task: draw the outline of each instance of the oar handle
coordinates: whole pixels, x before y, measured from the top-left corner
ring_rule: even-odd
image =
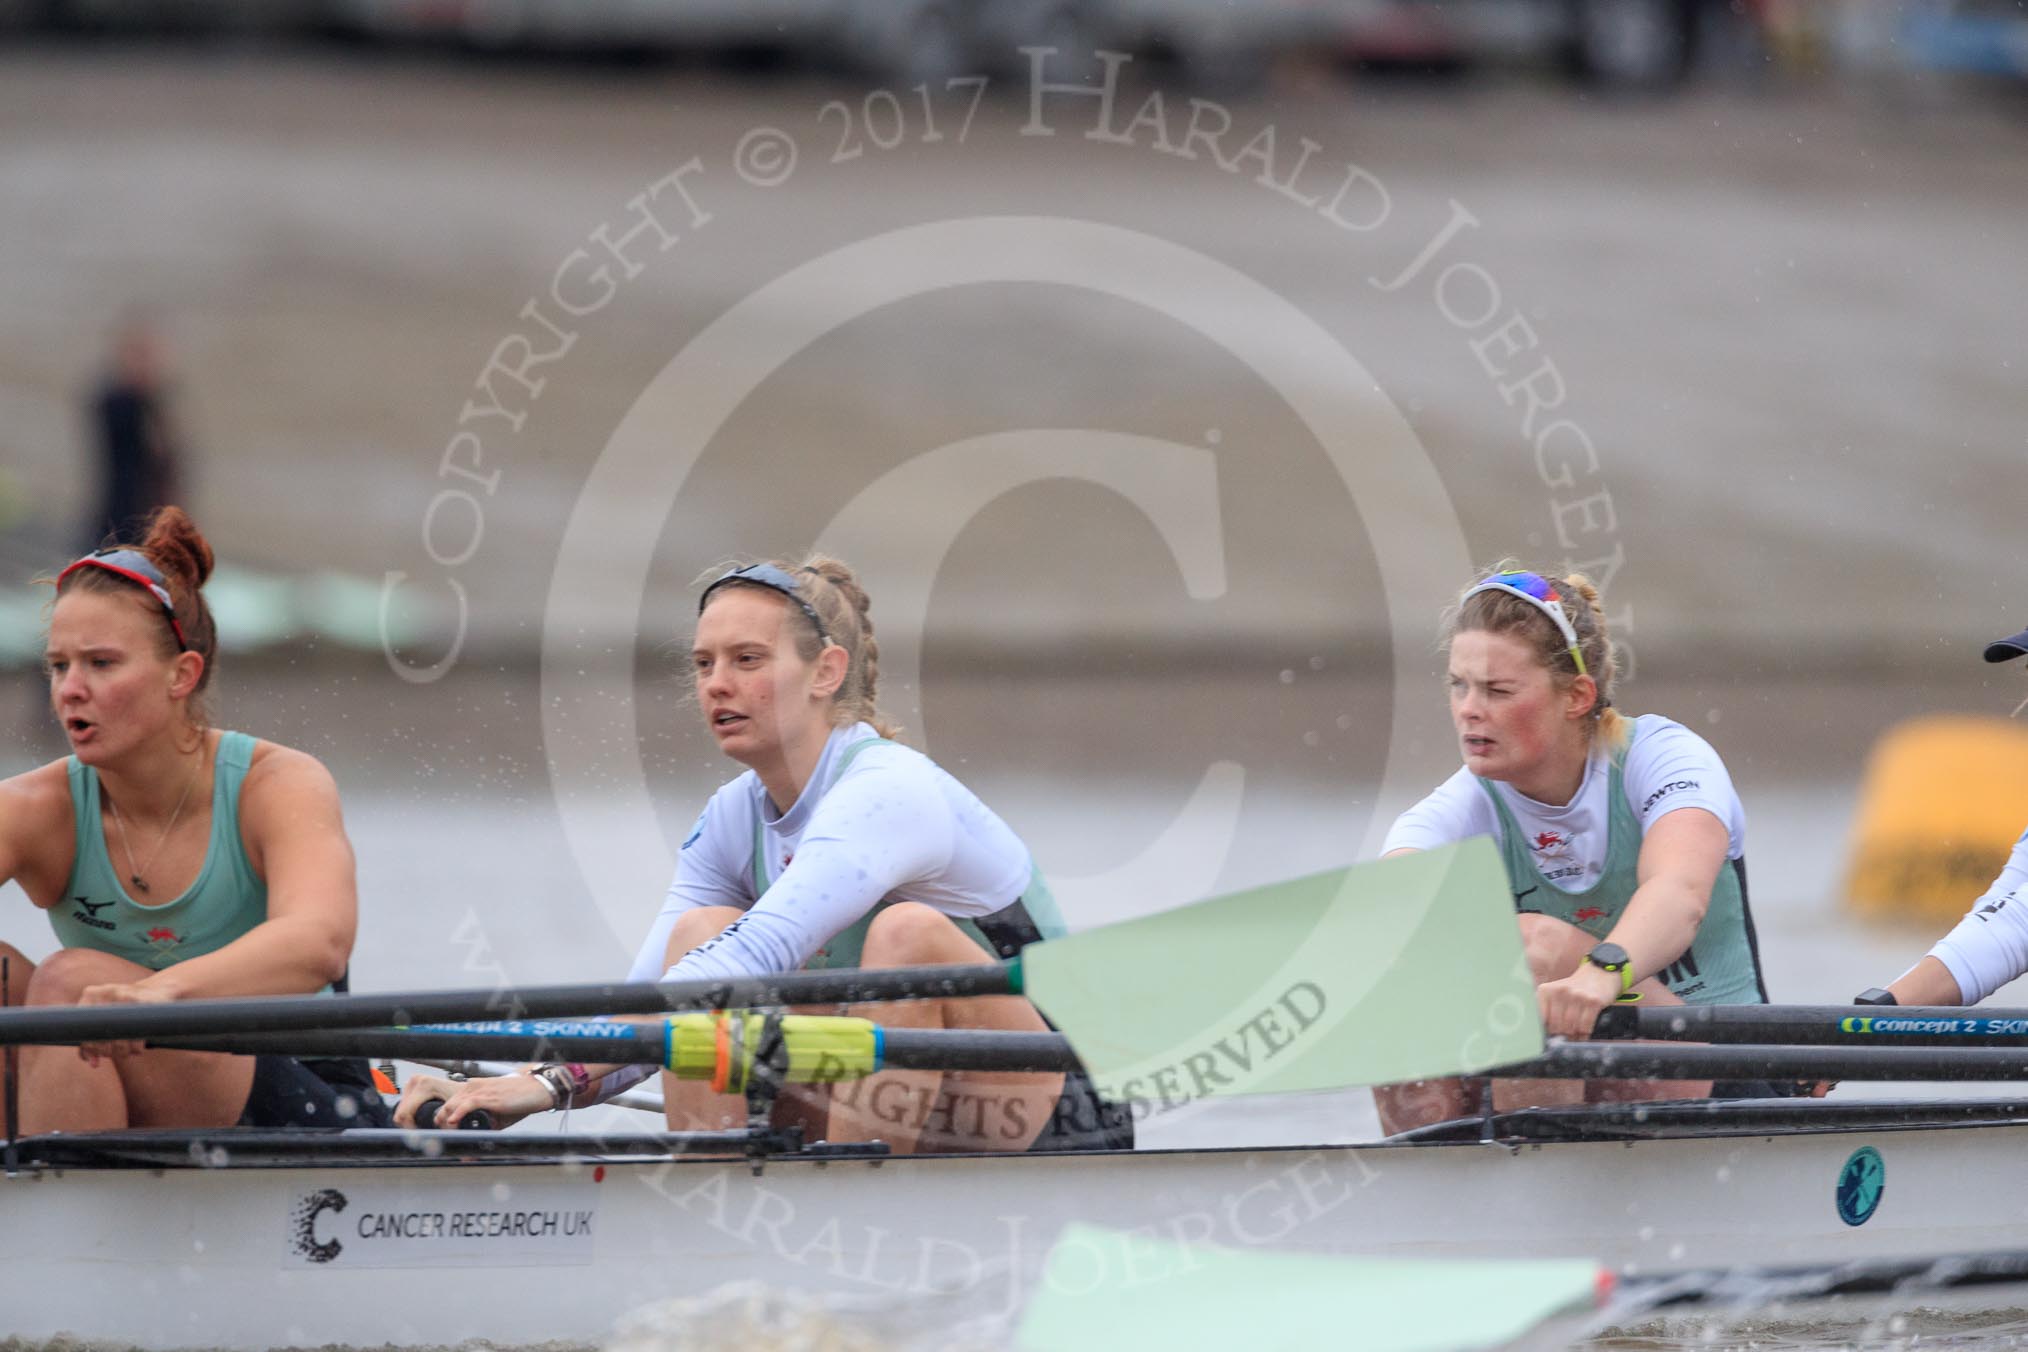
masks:
[[[436,1117],[445,1104],[445,1100],[438,1098],[432,1098],[419,1103],[414,1114],[416,1126],[420,1129],[429,1130],[437,1129]],[[493,1117],[488,1110],[476,1107],[459,1120],[457,1128],[467,1130],[493,1130],[495,1125]]]

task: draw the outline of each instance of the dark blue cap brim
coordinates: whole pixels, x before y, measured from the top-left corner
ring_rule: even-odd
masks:
[[[2028,629],[2016,635],[1990,643],[1984,650],[1984,657],[1987,662],[1994,663],[2009,661],[2022,656],[2028,656]]]

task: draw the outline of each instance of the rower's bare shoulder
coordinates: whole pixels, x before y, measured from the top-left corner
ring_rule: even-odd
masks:
[[[68,841],[72,834],[73,817],[66,760],[58,760],[0,781],[0,865],[9,876],[28,866],[51,841]]]
[[[41,831],[54,822],[69,823],[72,813],[66,759],[60,759],[0,781],[0,830],[17,831]]]
[[[258,741],[252,751],[242,789],[243,803],[253,800],[277,800],[301,805],[316,802],[337,803],[338,793],[335,778],[321,760],[309,753],[268,741]]]

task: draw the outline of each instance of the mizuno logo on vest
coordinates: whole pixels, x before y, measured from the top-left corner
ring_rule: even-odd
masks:
[[[82,896],[72,898],[81,909],[73,912],[72,919],[87,926],[113,932],[118,928],[115,924],[97,918],[97,913],[114,904],[110,901],[95,903]]]

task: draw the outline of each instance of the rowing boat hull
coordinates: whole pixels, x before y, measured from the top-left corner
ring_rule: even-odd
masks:
[[[0,1305],[7,1333],[33,1340],[62,1334],[147,1348],[340,1345],[598,1342],[627,1309],[754,1279],[785,1289],[905,1302],[955,1292],[979,1315],[1021,1307],[1061,1226],[1071,1218],[1193,1242],[1336,1254],[1449,1257],[1584,1256],[1636,1274],[1737,1266],[1784,1266],[2028,1246],[2028,1122],[1954,1126],[1510,1145],[1388,1143],[1307,1149],[1199,1150],[1121,1154],[770,1160],[758,1176],[742,1163],[635,1159],[339,1163],[335,1159],[253,1168],[212,1155],[179,1168],[32,1167],[0,1181]],[[1092,1281],[1141,1275],[1089,1272]]]

